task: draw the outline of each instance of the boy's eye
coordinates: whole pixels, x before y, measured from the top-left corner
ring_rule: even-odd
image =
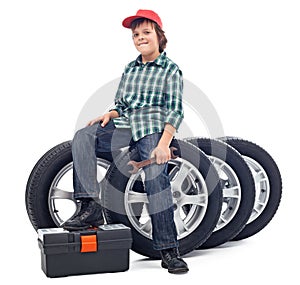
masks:
[[[139,33],[134,33],[133,32],[132,37],[135,38],[139,37]],[[145,35],[148,35],[152,32],[148,31],[143,31],[144,36]]]

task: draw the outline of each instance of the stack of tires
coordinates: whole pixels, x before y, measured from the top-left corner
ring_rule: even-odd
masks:
[[[196,137],[175,141],[179,157],[169,161],[168,168],[174,204],[174,220],[176,225],[181,254],[183,255],[196,249],[205,249],[215,247],[230,241],[244,239],[254,235],[261,230],[270,222],[279,206],[282,192],[282,185],[280,172],[274,160],[263,148],[249,141],[240,138],[228,137],[213,139]],[[100,184],[102,202],[107,223],[122,223],[132,228],[133,242],[132,249],[136,252],[152,258],[159,258],[158,252],[152,249],[152,230],[151,221],[147,210],[148,206],[148,201],[143,184],[145,177],[142,169],[135,174],[130,174],[131,166],[127,165],[130,160],[138,160],[138,155],[135,150],[125,149],[112,161],[102,158],[98,158],[98,180]],[[73,198],[72,183],[72,169],[73,165],[71,149],[71,141],[59,144],[44,154],[34,167],[28,179],[26,190],[26,206],[31,223],[35,229],[44,228],[58,227],[78,210],[78,202]]]

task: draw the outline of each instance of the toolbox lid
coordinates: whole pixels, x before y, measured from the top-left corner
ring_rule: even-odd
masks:
[[[112,249],[127,249],[131,248],[132,241],[131,230],[130,228],[122,224],[112,224],[110,225],[103,225],[98,227],[98,228],[81,231],[72,231],[72,232],[59,228],[38,229],[38,240],[40,248],[44,254],[58,254],[74,252],[80,252],[84,253]]]

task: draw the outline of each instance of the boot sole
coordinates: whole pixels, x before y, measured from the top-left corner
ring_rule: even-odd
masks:
[[[86,230],[90,228],[97,227],[104,224],[104,220],[100,220],[102,221],[99,221],[92,223],[88,225],[75,227],[76,226],[64,226],[62,227],[66,230],[72,231],[81,230]]]
[[[169,273],[176,274],[183,274],[189,271],[189,269],[187,268],[183,268],[169,269],[168,268],[167,263],[166,265],[163,261],[161,264],[162,268],[167,269],[168,269],[168,271]]]
[[[88,226],[75,227],[69,226],[63,226],[63,229],[70,231],[71,231],[86,230],[90,228],[90,225],[86,225]]]
[[[91,223],[92,228],[93,227],[97,227],[103,225],[104,225],[105,221],[104,223],[104,220],[101,220],[94,223]]]
[[[168,268],[168,272],[172,274],[183,274],[188,272],[190,270],[187,268],[178,268],[180,269],[169,270]]]

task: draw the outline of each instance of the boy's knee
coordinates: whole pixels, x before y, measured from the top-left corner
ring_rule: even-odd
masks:
[[[72,152],[77,151],[79,151],[85,148],[90,145],[94,145],[96,136],[95,134],[96,132],[95,126],[93,129],[92,127],[94,126],[90,126],[81,129],[77,131],[76,132],[73,138],[72,143]]]
[[[80,144],[86,141],[86,132],[85,134],[84,129],[81,129],[77,131],[74,136],[72,142],[72,146],[74,149],[75,145],[76,145]]]
[[[96,125],[91,125],[93,126],[88,126],[81,129],[77,130],[73,138],[73,141],[81,140],[86,138],[93,137],[95,138],[96,137],[97,127]]]

